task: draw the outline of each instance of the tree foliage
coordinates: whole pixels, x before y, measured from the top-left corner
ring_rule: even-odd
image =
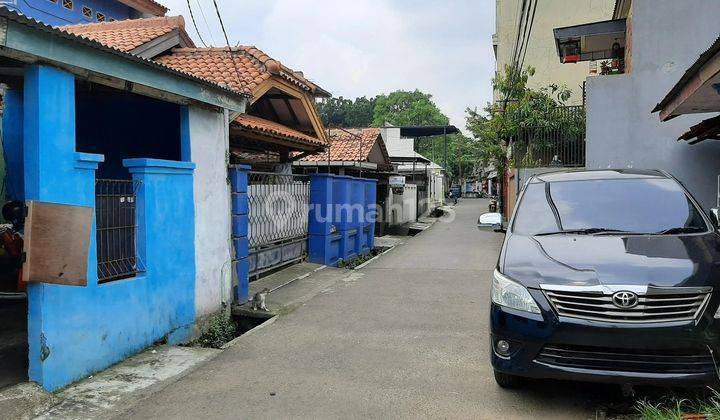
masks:
[[[329,98],[317,103],[317,110],[324,124],[330,127],[342,127],[346,128],[353,127],[367,127],[371,125],[373,120],[375,104],[375,98],[360,97],[353,100],[341,97],[335,98]]]
[[[387,123],[398,126],[448,125],[450,119],[442,113],[432,99],[432,95],[424,93],[418,90],[412,91],[403,91],[399,90],[386,95],[380,95],[375,98],[375,105],[373,117],[373,126],[379,127]]]
[[[410,91],[400,90],[370,98],[360,97],[353,100],[341,97],[327,99],[317,104],[318,111],[325,125],[331,127],[380,127],[387,123],[397,126],[414,126],[445,125],[449,124],[449,119],[434,102],[431,95],[418,90]],[[477,172],[480,156],[475,139],[459,134],[447,135],[447,147],[444,136],[429,137],[418,139],[416,146],[419,153],[439,164],[445,166],[451,176],[469,175]]]
[[[565,87],[553,84],[537,89],[527,87],[528,80],[534,75],[534,68],[515,70],[508,66],[503,74],[493,80],[494,87],[504,99],[487,105],[482,113],[474,109],[466,109],[467,128],[478,142],[479,155],[483,161],[494,165],[499,172],[504,171],[511,163],[508,148],[513,140],[523,135],[532,147],[542,147],[541,139],[550,137],[542,135],[550,132],[560,130],[569,138],[573,138],[584,133],[584,117],[575,113],[558,112],[560,108],[566,105],[571,96],[571,91]]]

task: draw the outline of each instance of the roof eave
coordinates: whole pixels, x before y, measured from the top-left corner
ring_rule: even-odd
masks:
[[[216,84],[173,69],[150,60],[139,57],[86,38],[81,37],[41,23],[0,6],[0,25],[5,30],[0,32],[0,44],[3,48],[3,55],[28,63],[47,63],[67,70],[79,77],[111,85],[113,79],[131,82],[130,86],[124,83],[126,89],[141,91],[145,94],[155,92],[165,92],[175,97],[181,97],[238,112],[244,112],[247,101],[247,97]]]
[[[154,16],[164,16],[169,9],[162,5],[153,1],[143,0],[118,0],[127,6],[144,13],[150,14]]]

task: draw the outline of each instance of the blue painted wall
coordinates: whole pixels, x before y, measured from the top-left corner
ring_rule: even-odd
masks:
[[[150,159],[132,159],[124,162],[133,178],[143,182],[138,194],[138,251],[146,266],[146,272],[134,278],[98,285],[95,236],[91,234],[87,287],[33,284],[28,288],[29,300],[28,340],[29,344],[30,379],[39,383],[47,390],[55,390],[118,362],[165,337],[172,343],[188,339],[195,319],[195,269],[193,185],[193,163]],[[102,159],[101,155],[75,152],[75,82],[72,75],[50,67],[31,66],[26,69],[23,102],[23,152],[25,195],[27,199],[94,207],[95,169]]]
[[[129,19],[136,13],[133,9],[123,4],[116,0],[72,0],[72,10],[63,6],[63,0],[3,0],[0,4],[35,19],[50,25],[57,26],[73,24],[96,22],[98,12],[104,14],[107,21]],[[92,16],[90,19],[82,14],[83,6],[89,7],[92,11]]]
[[[370,253],[374,245],[375,197],[377,180],[329,174],[310,174],[310,204],[308,232],[308,261],[337,267],[340,261],[350,261],[361,255]]]
[[[89,89],[84,84],[79,86],[76,95],[76,147],[78,151],[89,153],[103,154],[106,160],[99,166],[97,177],[101,179],[130,179],[130,174],[123,165],[123,160],[131,158],[153,158],[166,160],[189,160],[189,151],[186,159],[182,155],[182,143],[189,149],[189,139],[183,138],[189,136],[189,127],[184,129],[185,135],[181,137],[181,106],[129,93],[112,91],[105,89]]]

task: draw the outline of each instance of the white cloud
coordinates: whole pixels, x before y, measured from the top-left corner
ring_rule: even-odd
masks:
[[[217,0],[232,44],[255,45],[291,68],[304,71],[305,75],[335,95],[344,97],[371,96],[399,89],[418,89],[432,94],[441,110],[449,116],[453,124],[464,128],[464,108],[481,107],[492,97],[490,82],[494,69],[491,36],[494,30],[494,0],[447,0],[443,1],[421,0]],[[201,32],[207,42],[211,38],[209,31],[218,46],[225,44],[211,0],[190,0]],[[187,0],[163,0],[171,10],[168,14],[184,14],[188,32],[198,41],[187,8]],[[206,27],[201,10],[209,23]]]

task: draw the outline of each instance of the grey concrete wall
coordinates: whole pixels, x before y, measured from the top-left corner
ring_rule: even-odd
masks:
[[[709,140],[696,145],[690,145],[675,140],[691,126],[712,115],[683,116],[662,124],[657,114],[650,114],[653,108],[677,82],[682,75],[711,44],[719,36],[717,23],[720,18],[720,0],[679,1],[675,0],[634,0],[632,15],[632,73],[623,75],[589,77],[587,84],[587,165],[588,169],[613,168],[647,168],[667,170],[681,180],[706,209],[715,205],[717,177],[720,172],[720,142]]]
[[[196,261],[196,315],[201,322],[203,317],[219,311],[224,303],[230,303],[232,280],[231,247],[230,243],[231,231],[230,188],[227,179],[227,167],[226,158],[229,146],[228,121],[225,113],[196,107],[190,107],[190,121],[192,160],[196,165],[194,176],[194,195],[196,224],[195,233]]]

